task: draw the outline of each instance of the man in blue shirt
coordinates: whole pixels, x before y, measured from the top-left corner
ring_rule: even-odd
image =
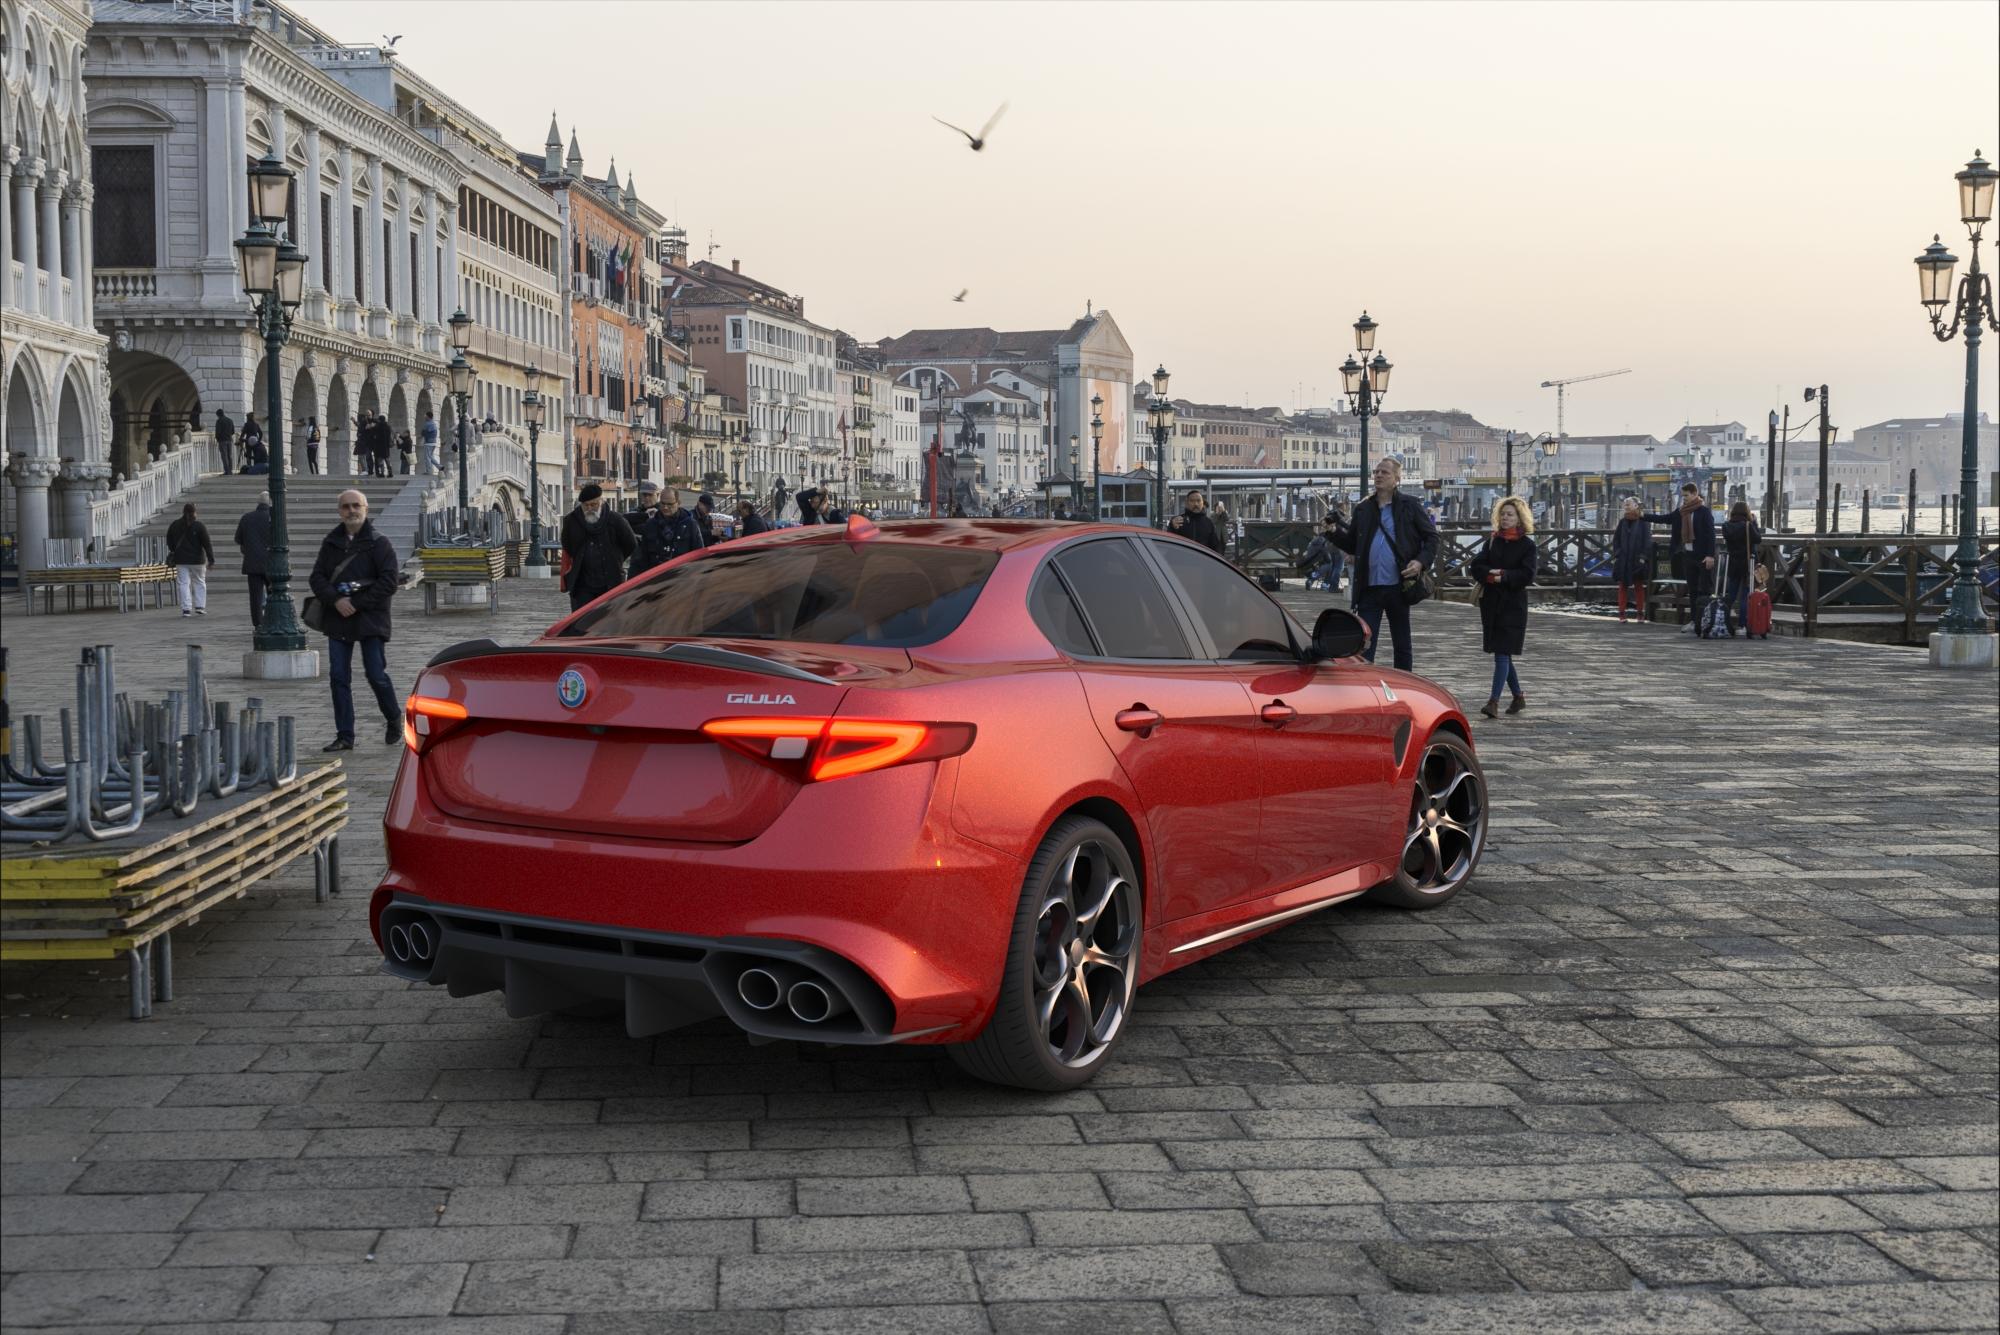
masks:
[[[439,437],[439,429],[432,413],[427,412],[421,430],[421,441],[423,453],[423,468],[426,473],[435,474],[442,471],[438,453]]]
[[[1365,658],[1373,663],[1380,627],[1385,615],[1389,623],[1396,669],[1412,671],[1413,659],[1408,602],[1403,594],[1403,583],[1427,570],[1436,555],[1437,531],[1417,499],[1400,495],[1401,464],[1394,456],[1385,456],[1373,469],[1374,494],[1355,507],[1352,524],[1339,527],[1334,536],[1334,544],[1357,557],[1353,579],[1354,607],[1371,631]]]

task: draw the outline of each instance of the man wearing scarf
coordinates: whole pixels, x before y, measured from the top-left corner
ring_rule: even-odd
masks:
[[[1697,617],[1712,587],[1716,550],[1714,517],[1694,483],[1686,483],[1682,488],[1681,506],[1673,511],[1643,515],[1645,522],[1672,526],[1670,561],[1675,577],[1685,581],[1688,592],[1690,617]]]

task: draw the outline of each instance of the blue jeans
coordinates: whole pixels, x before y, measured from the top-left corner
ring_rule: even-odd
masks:
[[[337,737],[353,742],[355,721],[351,687],[352,657],[356,642],[337,639],[328,639],[330,666],[329,678],[334,709]],[[392,724],[401,721],[401,710],[386,667],[386,641],[378,636],[359,640],[365,675],[384,719]]]
[[[1732,563],[1727,579],[1724,603],[1735,610],[1735,627],[1747,629],[1748,604],[1751,585],[1749,572],[1739,572],[1737,565]]]
[[[1382,587],[1370,586],[1358,595],[1354,609],[1370,630],[1370,640],[1363,654],[1366,661],[1374,663],[1381,622],[1387,614],[1393,645],[1393,664],[1398,670],[1413,671],[1413,660],[1409,608],[1402,595],[1400,586]],[[1355,579],[1359,580],[1362,567],[1358,565]]]
[[[1498,700],[1503,686],[1509,688],[1514,695],[1519,696],[1522,691],[1511,656],[1506,654],[1495,654],[1493,680],[1488,698]]]

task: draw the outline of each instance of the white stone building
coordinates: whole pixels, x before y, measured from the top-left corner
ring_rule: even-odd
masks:
[[[0,118],[4,118],[4,139],[0,139],[0,418],[0,460],[6,461],[4,497],[0,497],[0,530],[12,535],[23,567],[41,566],[49,537],[93,538],[91,505],[106,495],[111,477],[104,363],[105,340],[93,327],[90,250],[95,224],[91,163],[85,136],[85,40],[92,17],[90,0],[0,0]]]
[[[246,408],[267,422],[263,340],[241,286],[233,245],[249,224],[246,165],[270,151],[298,173],[288,233],[307,254],[306,296],[280,360],[289,466],[303,471],[308,461],[293,421],[312,417],[324,428],[323,470],[351,471],[355,413],[384,413],[393,430],[416,429],[430,411],[451,434],[444,321],[453,307],[459,263],[456,217],[465,168],[431,137],[401,121],[331,72],[351,66],[381,71],[387,55],[379,46],[346,46],[268,0],[98,0],[90,34],[89,139],[101,176],[95,269],[97,324],[109,337],[113,461],[132,461],[159,424],[206,426],[220,409],[240,423]]]

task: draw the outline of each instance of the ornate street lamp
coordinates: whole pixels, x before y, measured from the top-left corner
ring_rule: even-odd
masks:
[[[529,505],[530,509],[530,537],[529,550],[523,568],[535,568],[544,573],[549,569],[549,564],[543,551],[539,515],[538,435],[544,416],[545,406],[539,391],[542,374],[538,367],[531,365],[526,369],[526,390],[523,396],[522,410],[530,441]]]
[[[1089,513],[1093,520],[1097,518],[1100,497],[1099,486],[1103,424],[1101,410],[1103,401],[1101,396],[1093,395],[1092,401],[1093,415],[1091,422],[1091,436],[1093,443],[1093,491]]]
[[[1513,473],[1513,458],[1517,446],[1536,452],[1530,457],[1554,457],[1560,447],[1551,433],[1546,433],[1517,442],[1514,432],[1508,431],[1505,436],[1506,454],[1504,496],[1514,496]]]
[[[1356,355],[1350,355],[1339,368],[1344,392],[1350,404],[1349,413],[1359,420],[1359,494],[1365,496],[1370,486],[1368,458],[1368,421],[1380,413],[1380,401],[1386,394],[1392,366],[1379,351],[1375,351],[1375,339],[1379,325],[1364,311],[1354,326]],[[1367,359],[1371,350],[1374,354],[1372,361]]]
[[[1921,304],[1926,308],[1935,338],[1950,343],[1963,328],[1966,347],[1964,410],[1962,425],[1959,537],[1950,603],[1930,641],[1932,664],[1992,666],[1996,652],[1993,631],[1981,605],[1978,575],[1978,350],[1984,325],[2000,333],[1989,279],[1980,268],[1979,252],[1984,225],[1991,220],[1996,185],[2000,175],[1978,152],[1956,177],[1962,219],[1971,240],[1970,267],[1953,291],[1952,277],[1957,261],[1942,245],[1939,236],[1918,258]],[[1945,321],[1946,307],[1951,309],[1950,324]]]
[[[305,650],[304,632],[291,597],[285,478],[281,355],[303,295],[303,277],[308,257],[280,233],[289,213],[294,174],[268,151],[248,172],[255,220],[236,245],[244,291],[252,298],[266,353],[267,438],[269,447],[269,488],[272,504],[272,543],[266,566],[268,596],[263,617],[253,631],[253,652],[260,654],[294,654]],[[245,666],[252,676],[277,675],[270,663]]]
[[[456,441],[458,476],[458,505],[461,521],[470,536],[470,507],[467,426],[468,405],[476,378],[474,369],[464,355],[465,342],[459,341],[463,336],[468,342],[472,320],[460,309],[451,319],[454,352],[448,366],[449,390],[457,405]]]
[[[1166,520],[1166,462],[1169,439],[1174,426],[1174,409],[1169,396],[1169,373],[1162,363],[1152,377],[1154,396],[1149,406],[1149,422],[1155,446],[1155,484],[1154,527],[1164,527]]]

